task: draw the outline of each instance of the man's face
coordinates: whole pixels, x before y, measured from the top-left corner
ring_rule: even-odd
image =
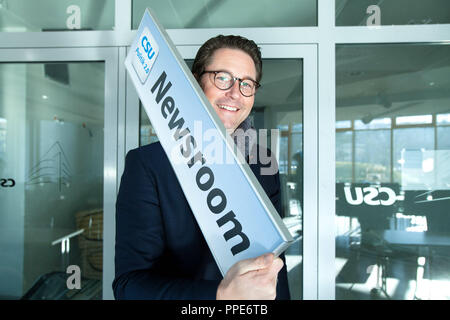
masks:
[[[246,97],[242,95],[239,89],[239,81],[237,80],[231,88],[226,90],[218,89],[213,82],[213,74],[206,73],[201,78],[200,84],[206,96],[212,105],[224,125],[226,129],[233,131],[247,118],[254,104],[254,95],[250,97]],[[210,64],[206,65],[205,71],[226,71],[230,73],[235,77],[243,79],[248,78],[256,81],[256,71],[254,63],[252,59],[248,54],[241,50],[237,49],[222,48],[215,51],[212,57]]]

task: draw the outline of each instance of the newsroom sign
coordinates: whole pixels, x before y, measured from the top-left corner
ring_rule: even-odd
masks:
[[[278,255],[284,251],[293,240],[289,232],[240,152],[235,150],[233,143],[220,120],[172,42],[152,13],[147,8],[142,19],[135,39],[125,61],[126,68],[162,146],[169,159],[188,202],[220,270],[223,276],[233,264],[240,260],[255,257],[268,252]],[[193,134],[194,123],[202,123],[202,130],[216,130],[220,138],[220,143],[228,158],[234,160],[220,163],[209,161]]]

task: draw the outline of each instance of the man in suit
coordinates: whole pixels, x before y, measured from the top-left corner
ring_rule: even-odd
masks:
[[[284,257],[275,258],[271,253],[252,259],[242,260],[231,267],[223,278],[208,247],[165,153],[158,142],[128,152],[116,204],[116,243],[114,293],[115,299],[290,299]],[[219,36],[209,40],[199,49],[192,68],[193,73],[211,104],[229,133],[233,136],[237,128],[247,130],[250,126],[249,115],[254,103],[254,96],[262,75],[262,62],[260,50],[253,41],[237,36]],[[250,161],[254,152],[250,153],[254,144],[257,151],[259,147],[253,140],[243,152],[252,170],[277,210],[281,211],[280,185],[278,172],[268,175],[261,174],[262,165],[258,160]]]

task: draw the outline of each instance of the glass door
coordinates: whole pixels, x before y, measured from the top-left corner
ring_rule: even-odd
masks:
[[[448,44],[391,43],[387,44],[341,44],[336,47],[336,258],[336,299],[446,300],[450,298],[449,282],[450,278],[450,217],[449,213],[450,197],[450,108],[450,48]]]
[[[317,295],[317,209],[316,181],[317,117],[317,58],[315,45],[260,45],[263,61],[263,76],[250,117],[259,134],[266,132],[268,140],[268,146],[276,155],[280,175],[282,204],[281,217],[295,239],[295,243],[289,247],[285,253],[289,284],[292,299],[314,299]],[[159,141],[130,81],[127,81],[126,131],[127,141],[126,151],[140,146]],[[199,46],[181,46],[177,47],[190,68]],[[305,258],[309,264],[302,264]],[[308,181],[307,186],[303,181]]]
[[[0,298],[15,299],[100,299],[109,297],[113,271],[113,225],[116,179],[117,97],[116,91],[117,81],[117,49],[92,49],[0,49],[0,271]]]

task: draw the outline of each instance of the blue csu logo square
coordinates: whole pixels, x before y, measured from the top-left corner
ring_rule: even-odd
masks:
[[[158,55],[159,49],[158,45],[152,36],[148,28],[145,27],[139,38],[138,44],[137,44],[132,61],[132,65],[138,76],[143,85],[146,81],[150,71]]]

